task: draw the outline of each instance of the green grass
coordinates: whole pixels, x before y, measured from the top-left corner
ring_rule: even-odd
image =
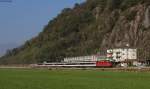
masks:
[[[139,72],[141,73],[129,72],[103,72],[95,70],[38,70],[20,69],[0,69],[0,89],[150,89],[150,73],[145,73]]]

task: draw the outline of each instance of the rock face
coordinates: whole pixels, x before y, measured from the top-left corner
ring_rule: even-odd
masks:
[[[102,43],[102,47],[125,47],[127,43],[128,45],[129,43],[130,47],[139,47],[144,48],[142,47],[150,48],[150,27],[150,6],[147,6],[139,4],[126,10],[125,12],[119,13],[119,16],[116,22],[113,26],[112,31],[105,36]],[[115,12],[113,11],[111,14],[112,18]],[[108,21],[107,23],[109,23]]]
[[[48,24],[41,33],[37,37],[33,38],[20,47],[14,49],[9,51],[8,52],[3,58],[2,56],[3,62],[4,63],[34,63],[46,61],[55,62],[61,61],[64,57],[73,56],[78,56],[96,54],[99,49],[119,47],[125,47],[128,45],[129,47],[145,49],[150,49],[150,3],[149,0],[85,0],[87,1],[81,4],[76,4],[74,8],[67,8],[63,10],[61,14],[60,14],[54,19],[48,23]],[[150,53],[144,53],[144,57],[146,57],[150,59]],[[149,56],[145,56],[145,54],[147,55]],[[150,50],[149,51],[146,52],[150,52]],[[140,52],[143,53],[143,51]],[[143,58],[142,55],[141,58]]]
[[[146,10],[144,14],[145,14],[145,17],[143,23],[145,27],[146,28],[150,27],[150,5]]]

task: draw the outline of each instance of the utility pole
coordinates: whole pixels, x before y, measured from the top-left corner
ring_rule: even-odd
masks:
[[[126,44],[127,50],[127,59],[126,59],[128,62],[128,56],[129,54],[128,53],[130,44],[129,46],[129,43]]]

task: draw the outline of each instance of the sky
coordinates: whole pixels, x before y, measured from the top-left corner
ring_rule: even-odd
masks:
[[[5,0],[1,0],[0,1],[0,52],[2,49],[5,50],[9,48],[4,46],[10,46],[12,49],[11,45],[16,46],[23,44],[25,41],[30,39],[38,35],[38,33],[42,31],[44,26],[48,24],[48,22],[58,15],[64,7],[65,8],[70,7],[70,8],[74,6],[75,3],[80,3],[86,0],[13,0],[10,2],[4,2]],[[9,1],[10,0],[6,0],[7,1]]]

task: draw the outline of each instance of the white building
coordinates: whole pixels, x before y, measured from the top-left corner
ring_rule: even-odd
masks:
[[[67,62],[71,63],[82,62],[92,62],[97,61],[97,57],[94,55],[90,56],[86,56],[72,57],[64,58],[64,62],[65,62],[69,63]]]
[[[114,49],[108,49],[107,52],[107,58],[111,59],[117,62],[122,62],[128,60],[136,60],[137,58],[137,49],[127,48],[118,48]]]

